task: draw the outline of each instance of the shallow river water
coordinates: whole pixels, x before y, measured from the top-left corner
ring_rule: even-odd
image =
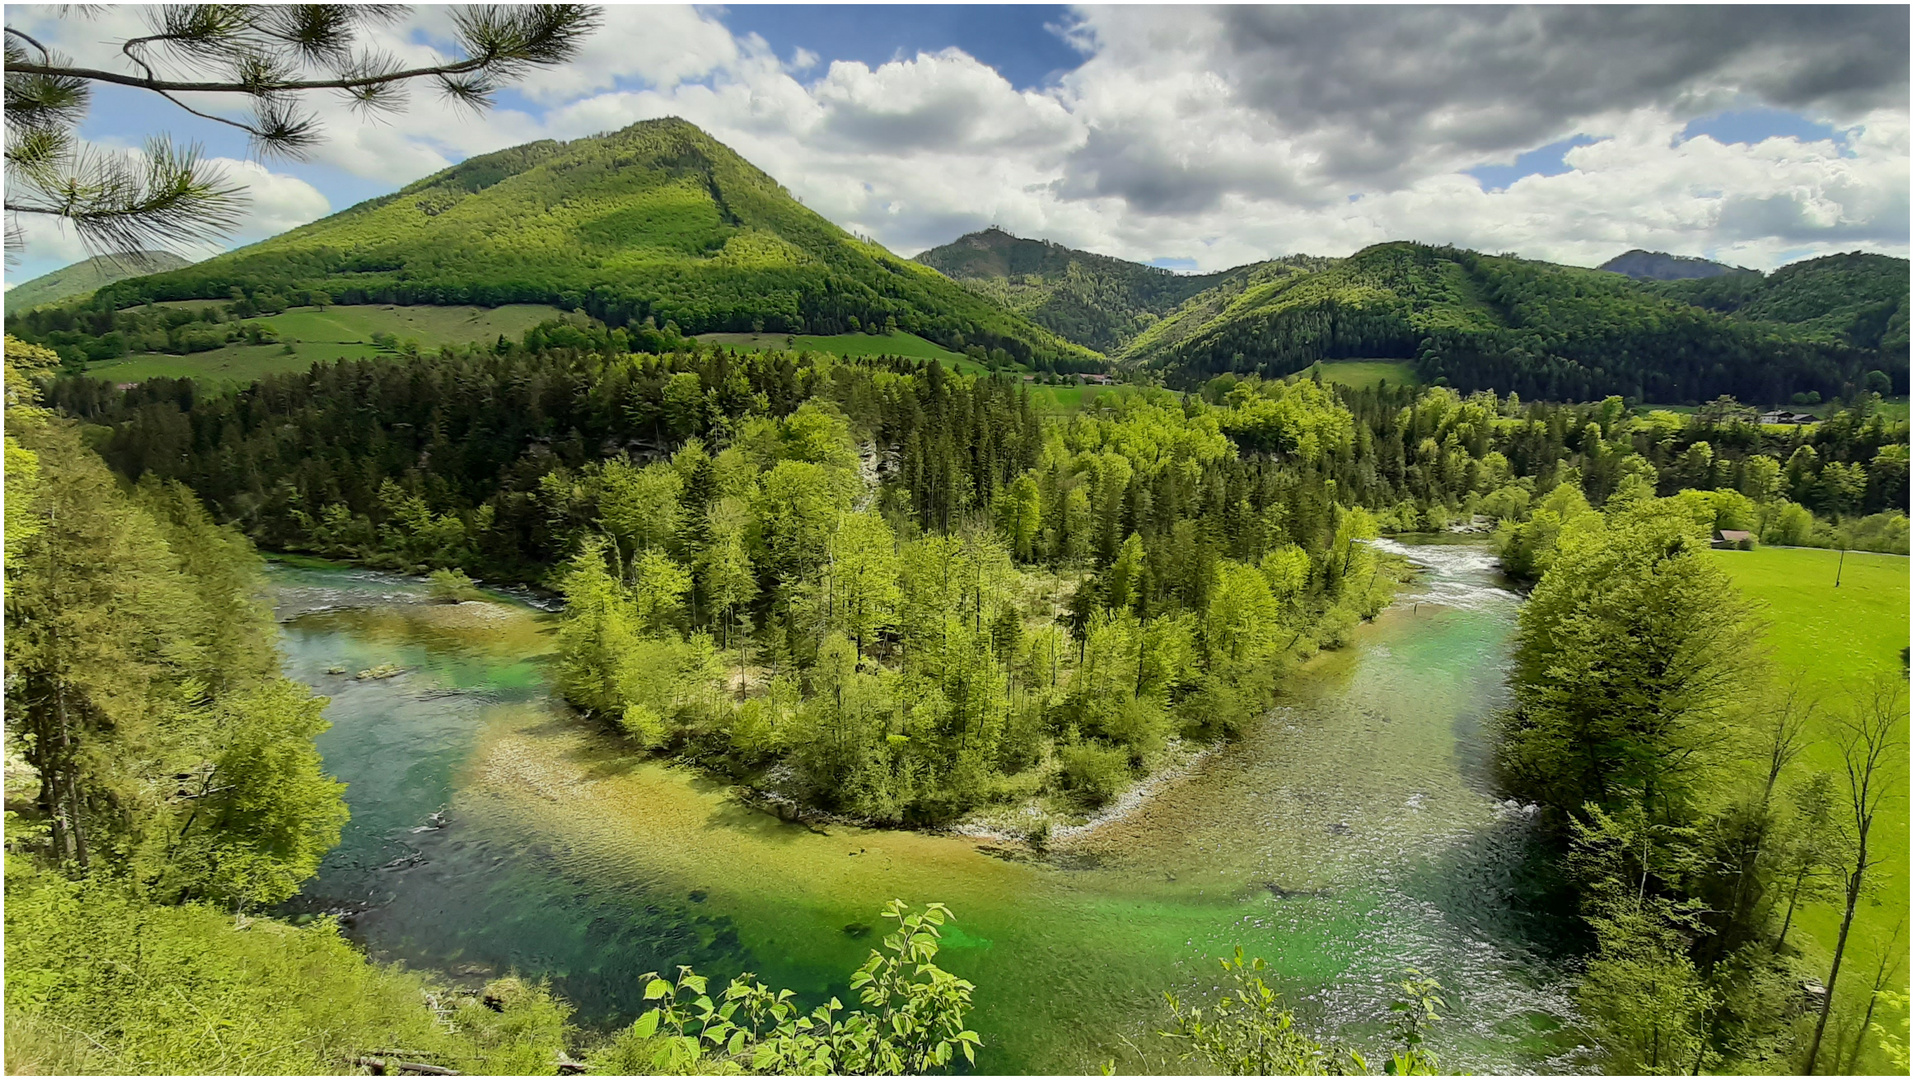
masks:
[[[973,1024],[986,1040],[979,1071],[1022,1072],[1175,1071],[1181,1067],[1158,1036],[1165,989],[1198,998],[1217,987],[1215,959],[1239,946],[1270,961],[1278,984],[1311,1031],[1372,1052],[1384,1045],[1391,985],[1411,966],[1442,980],[1450,1006],[1431,1040],[1448,1068],[1469,1072],[1577,1071],[1581,1060],[1550,918],[1535,910],[1527,814],[1490,794],[1484,724],[1503,699],[1504,664],[1517,603],[1479,545],[1380,543],[1423,566],[1421,577],[1349,647],[1306,664],[1268,719],[1117,819],[1068,840],[1040,859],[974,838],[787,824],[735,802],[723,785],[633,754],[558,703],[547,689],[552,617],[522,604],[426,604],[422,582],[363,570],[274,569],[289,674],[330,695],[332,728],[319,739],[328,769],[347,782],[353,820],[292,912],[343,911],[348,932],[374,956],[471,980],[509,971],[549,979],[592,1027],[628,1022],[638,1007],[641,974],[687,962],[720,979],[745,970],[811,998],[838,993],[876,939],[877,912],[887,899],[946,902],[957,915],[939,963],[978,984]],[[355,673],[387,662],[407,669],[394,679],[357,679]]]

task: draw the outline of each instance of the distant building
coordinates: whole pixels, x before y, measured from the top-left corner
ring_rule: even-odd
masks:
[[[1719,530],[1713,546],[1720,549],[1750,550],[1754,547],[1755,541],[1752,532],[1737,530]]]
[[[1813,423],[1817,421],[1816,417],[1810,414],[1778,410],[1762,413],[1759,417],[1759,422],[1763,424],[1778,424],[1797,425]]]

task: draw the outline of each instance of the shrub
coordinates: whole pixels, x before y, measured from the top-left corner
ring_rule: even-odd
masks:
[[[483,599],[483,594],[476,586],[472,579],[457,568],[434,570],[429,579],[430,594],[435,600],[451,603]]]
[[[1107,802],[1131,781],[1130,754],[1125,749],[1090,743],[1080,743],[1064,747],[1061,752],[1061,778],[1063,786],[1089,808],[1098,808]]]
[[[427,1062],[469,1073],[555,1073],[570,1011],[543,987],[508,978],[494,982],[477,998],[435,988],[417,974],[371,964],[342,937],[330,918],[300,928],[267,917],[242,920],[203,904],[150,905],[109,879],[80,884],[9,854],[6,872],[6,1065],[9,1073],[302,1074],[355,1072],[353,1058],[400,1046]]]

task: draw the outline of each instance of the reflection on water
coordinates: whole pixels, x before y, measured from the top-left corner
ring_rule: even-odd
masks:
[[[1577,1067],[1562,976],[1550,960],[1551,924],[1531,911],[1527,815],[1490,794],[1482,722],[1502,701],[1502,671],[1516,604],[1481,547],[1377,542],[1428,568],[1402,601],[1359,634],[1355,646],[1311,662],[1271,717],[1124,816],[1036,858],[968,838],[789,824],[742,807],[719,784],[638,756],[551,700],[542,670],[550,645],[548,616],[507,604],[427,605],[422,583],[359,571],[277,570],[289,673],[332,695],[333,728],[320,741],[329,767],[350,784],[353,823],[294,909],[349,911],[349,932],[375,955],[471,978],[505,970],[550,977],[590,1024],[622,1023],[638,1008],[638,974],[687,962],[718,978],[746,970],[810,996],[846,992],[845,976],[872,946],[867,928],[885,899],[943,900],[957,911],[945,965],[978,984],[975,1024],[988,1041],[979,1068],[994,1071],[1178,1068],[1155,1037],[1164,989],[1203,994],[1214,985],[1214,959],[1239,945],[1268,960],[1309,1026],[1372,1050],[1382,1044],[1390,986],[1414,966],[1444,981],[1451,1007],[1434,1040],[1447,1066],[1464,1071],[1556,1071]],[[407,669],[389,681],[353,678],[381,662]]]

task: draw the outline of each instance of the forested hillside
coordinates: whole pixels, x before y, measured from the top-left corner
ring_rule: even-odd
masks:
[[[1808,390],[1830,398],[1874,385],[1868,373],[1880,370],[1886,391],[1905,392],[1907,263],[1878,256],[1838,256],[1852,280],[1838,285],[1811,262],[1776,273],[1773,286],[1749,274],[1649,286],[1609,273],[1410,243],[1381,244],[1306,274],[1270,263],[1195,298],[1130,343],[1123,357],[1176,383],[1191,386],[1220,371],[1285,375],[1321,359],[1365,357],[1413,360],[1423,380],[1556,400],[1589,400],[1613,394],[1641,401],[1694,402],[1725,394],[1753,403],[1777,403]],[[1763,282],[1747,313],[1729,317],[1689,302],[1715,288],[1735,298],[1753,282]]]
[[[1768,275],[1744,274],[1655,285],[1657,294],[1730,316],[1734,320],[1808,340],[1880,354],[1885,362],[1896,362],[1905,369],[1908,346],[1909,261],[1856,251],[1789,264]]]
[[[540,142],[484,155],[333,216],[185,269],[124,282],[100,291],[75,319],[96,337],[111,332],[120,309],[156,300],[247,300],[262,310],[311,303],[477,304],[546,303],[585,311],[618,326],[675,325],[685,333],[713,331],[835,334],[864,327],[901,328],[962,352],[970,344],[1004,351],[1016,361],[1075,369],[1096,368],[1098,357],[955,285],[937,273],[848,234],[798,203],[779,184],[689,123],[667,118],[568,143]],[[22,324],[13,331],[33,339],[50,327]]]
[[[189,261],[168,251],[144,251],[132,256],[104,255],[91,257],[16,285],[5,293],[6,306],[11,310],[22,311],[33,307],[87,295],[108,284],[130,278],[188,266]]]
[[[915,259],[942,272],[952,279],[1076,343],[1111,354],[1187,300],[1238,271],[1203,274],[1185,274],[1074,249],[1046,241],[1019,238],[994,227],[919,254]]]

